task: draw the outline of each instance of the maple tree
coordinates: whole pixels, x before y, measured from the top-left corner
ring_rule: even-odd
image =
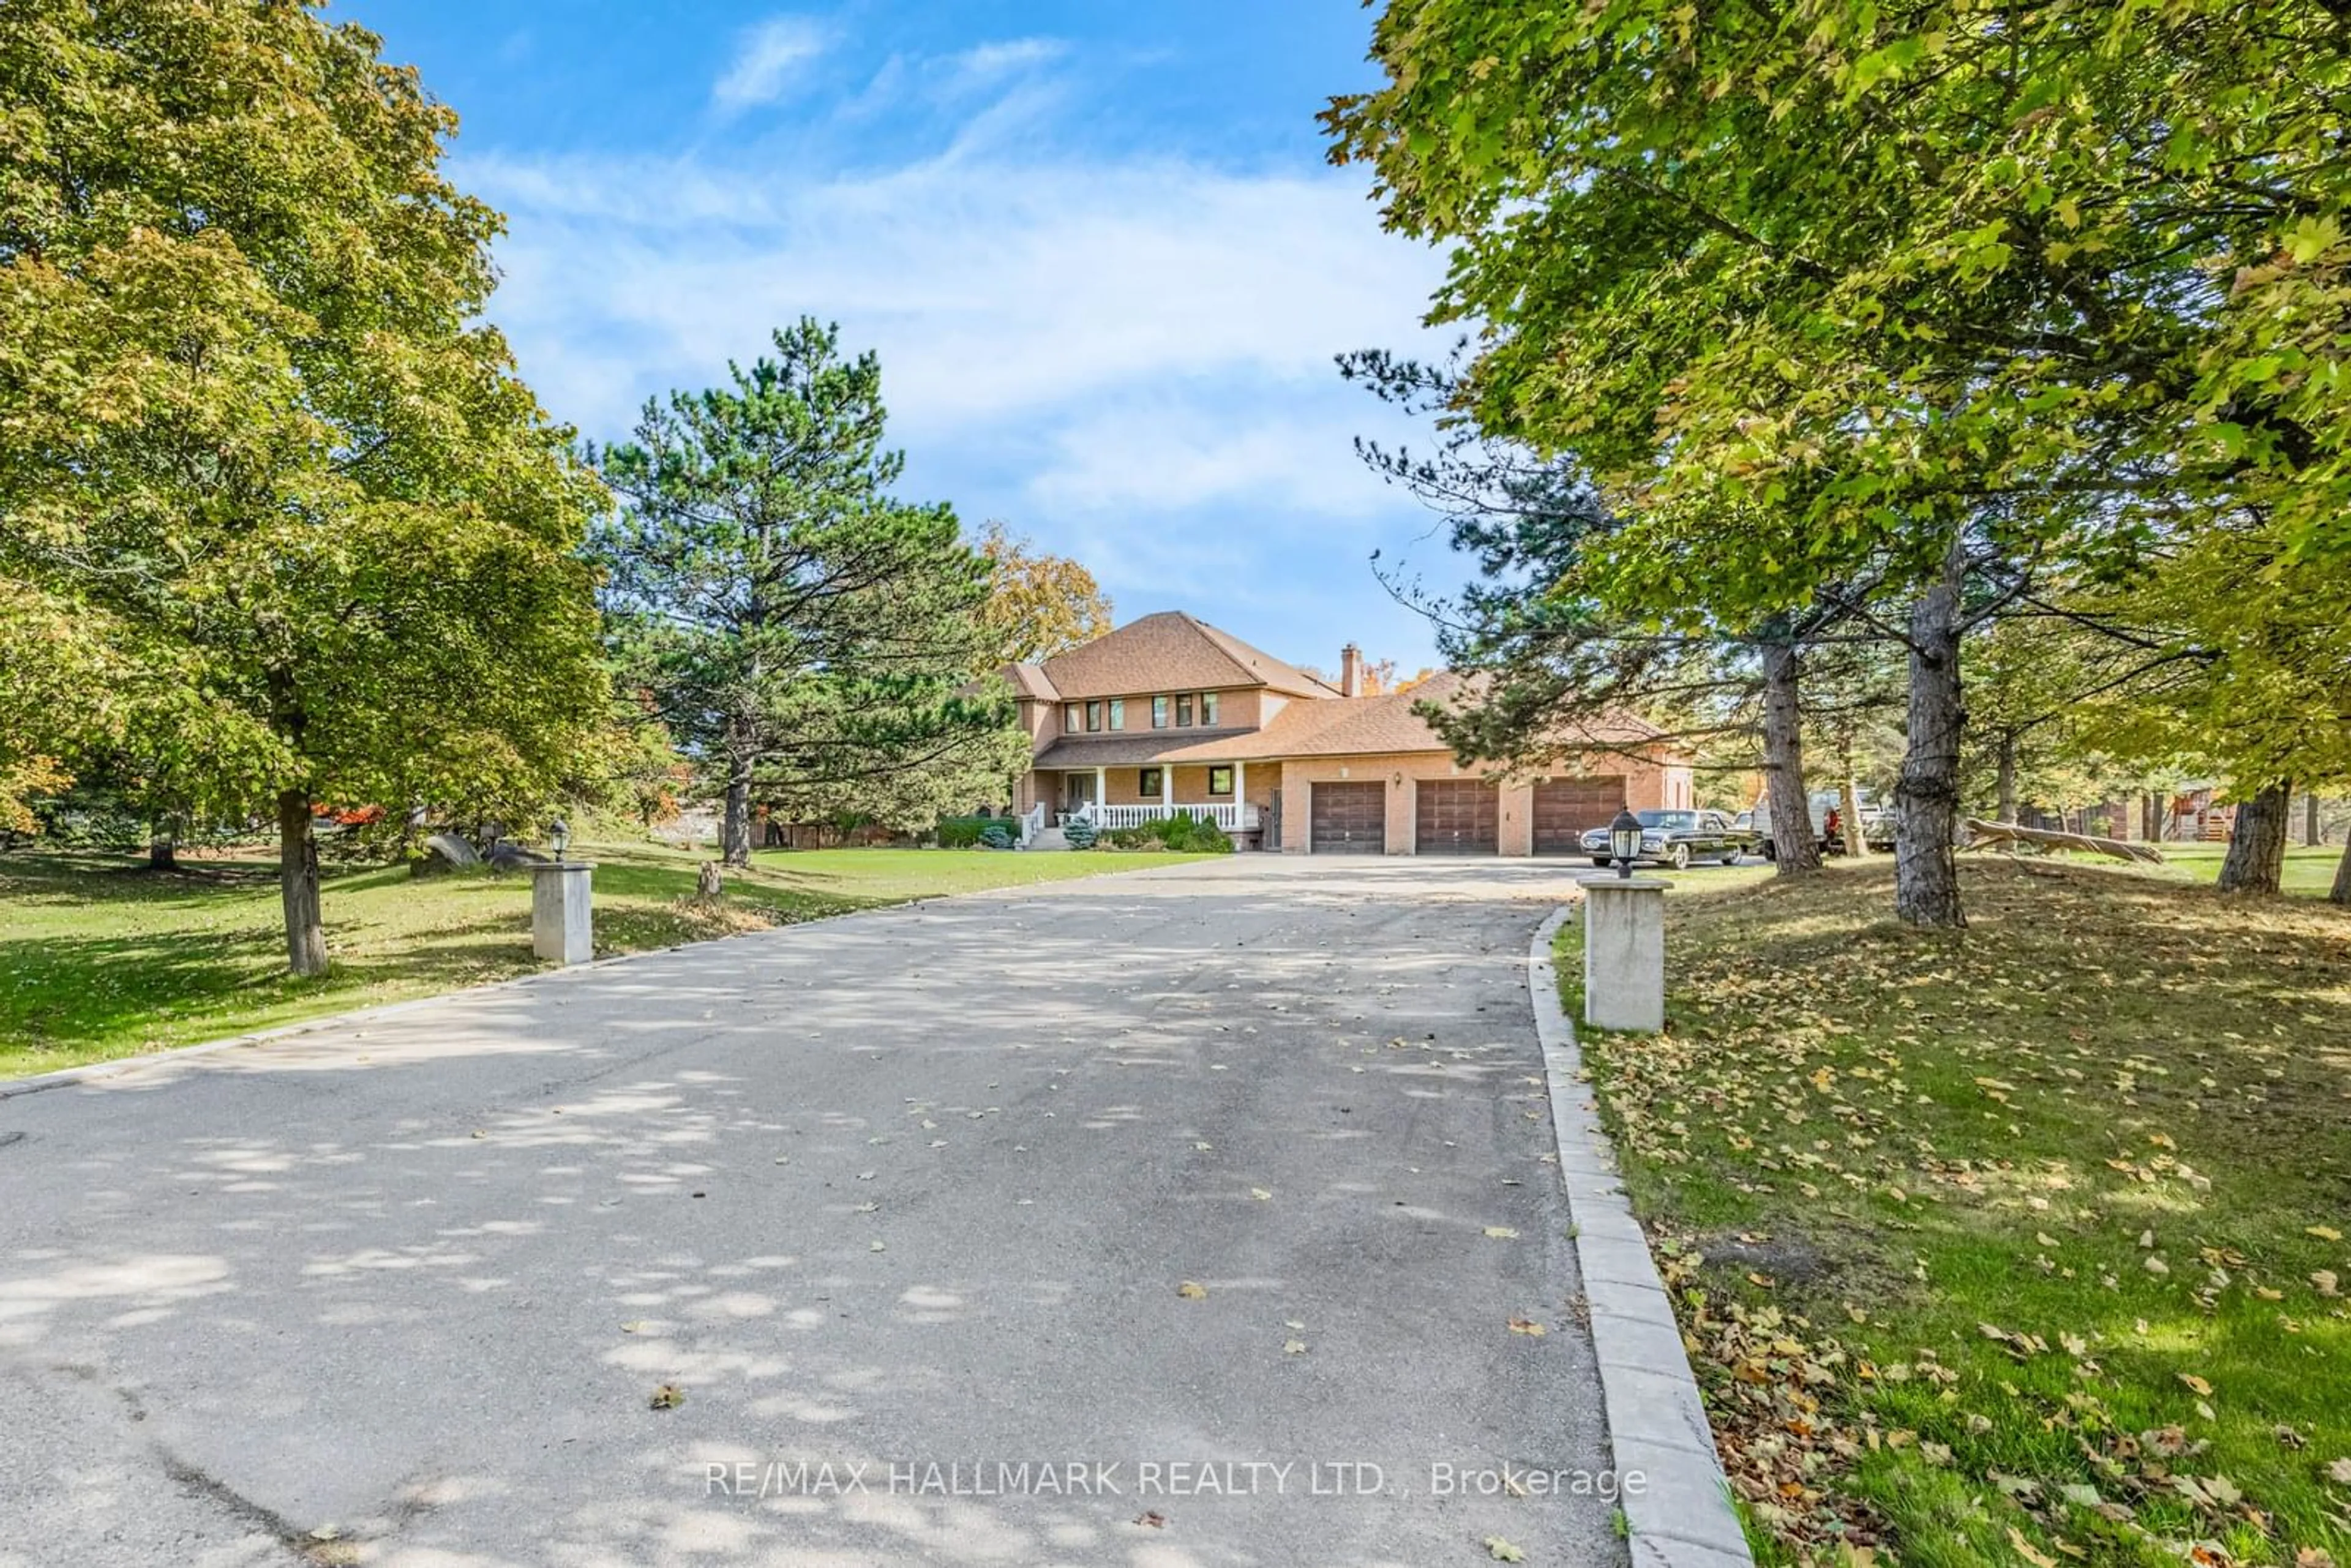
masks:
[[[156,792],[223,816],[264,811],[277,820],[288,966],[310,976],[328,965],[311,820],[315,802],[423,802],[526,816],[548,800],[605,700],[589,570],[577,553],[596,487],[517,377],[502,338],[483,321],[498,215],[447,182],[439,161],[456,121],[409,69],[383,63],[374,36],[299,5],[217,5],[195,0],[26,1],[0,14],[0,636],[32,639],[16,655],[89,673],[57,707],[0,713],[0,758],[130,745]]]
[[[1002,647],[1004,658],[1012,663],[1035,663],[1096,639],[1113,629],[1113,606],[1089,570],[1073,559],[1039,551],[1028,538],[1012,535],[1001,521],[991,520],[983,529],[977,544],[990,570],[990,593],[982,612],[982,622]]]
[[[1909,608],[1888,622],[1913,653],[1896,909],[1925,925],[1961,919],[1949,844],[1963,722],[1959,659],[1970,600],[2055,563],[2090,571],[2128,571],[2159,527],[2259,508],[2297,559],[2343,553],[2347,409],[2332,358],[2345,295],[2346,168],[2335,154],[2336,97],[2351,68],[2351,39],[2333,8],[2306,0],[2108,8],[1938,3],[1689,6],[1668,0],[1505,9],[1465,0],[1392,0],[1374,34],[1386,84],[1332,101],[1333,157],[1371,164],[1392,226],[1458,246],[1434,314],[1484,329],[1458,409],[1488,431],[1573,457],[1628,520],[1610,539],[1593,585],[1625,614],[1698,604],[1732,624],[1806,605],[1822,585],[1867,575]]]

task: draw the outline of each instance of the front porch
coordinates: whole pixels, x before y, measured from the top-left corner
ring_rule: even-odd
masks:
[[[1167,766],[1156,764],[1044,770],[1034,772],[1022,794],[1057,827],[1081,820],[1102,831],[1134,828],[1180,816],[1212,822],[1243,848],[1256,848],[1261,841],[1268,813],[1246,797],[1246,764]]]
[[[1062,823],[1080,817],[1092,821],[1099,828],[1111,829],[1137,826],[1145,822],[1182,815],[1212,821],[1228,834],[1257,831],[1260,826],[1259,807],[1247,801],[1166,802],[1134,804],[1096,804],[1089,801],[1058,814]]]

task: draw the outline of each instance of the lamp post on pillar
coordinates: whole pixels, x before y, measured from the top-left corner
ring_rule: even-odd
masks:
[[[556,859],[532,864],[533,888],[532,909],[533,950],[538,957],[561,965],[588,962],[593,957],[591,883],[592,862],[568,861],[565,857],[569,837],[569,826],[560,817],[550,823],[549,837]]]
[[[1663,894],[1671,883],[1661,878],[1635,876],[1633,863],[1641,850],[1641,826],[1628,810],[1620,810],[1610,830],[1610,846],[1617,874],[1583,879],[1584,959],[1584,1022],[1591,1027],[1641,1032],[1661,1032],[1665,1017]]]

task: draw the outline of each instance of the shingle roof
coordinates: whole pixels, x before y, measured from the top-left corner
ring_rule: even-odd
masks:
[[[1441,700],[1460,690],[1460,677],[1443,673],[1408,691],[1371,697],[1299,701],[1286,705],[1261,730],[1185,749],[1179,760],[1236,759],[1443,751],[1449,749],[1413,706],[1423,700]]]
[[[1190,759],[1191,748],[1202,742],[1249,737],[1253,732],[1238,729],[1195,729],[1111,735],[1092,735],[1058,738],[1035,757],[1032,766],[1039,768],[1083,770],[1102,767],[1128,767],[1151,764],[1168,759]]]
[[[1280,692],[1323,696],[1334,695],[1334,688],[1216,628],[1177,611],[1147,615],[1081,647],[1044,661],[1040,674],[1062,699],[1265,685]]]
[[[1002,673],[1020,696],[1049,701],[1061,701],[1061,695],[1041,666],[1034,664],[1011,664],[1004,666]]]

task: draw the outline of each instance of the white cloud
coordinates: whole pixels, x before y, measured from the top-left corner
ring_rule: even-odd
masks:
[[[610,423],[658,385],[695,384],[764,347],[768,329],[807,313],[841,321],[847,341],[881,350],[894,413],[929,434],[955,434],[1061,408],[1090,409],[1113,390],[1178,388],[1235,374],[1296,389],[1333,387],[1331,356],[1350,348],[1409,342],[1439,264],[1430,253],[1383,235],[1358,188],[1338,176],[1234,173],[1173,161],[1114,165],[998,162],[962,152],[874,175],[800,183],[775,172],[670,163],[466,162],[460,181],[509,214],[511,233],[497,253],[507,277],[493,307],[543,398],[590,427]]]
[[[808,314],[841,323],[844,347],[880,352],[894,442],[909,451],[908,493],[950,499],[971,520],[996,516],[1092,565],[1127,615],[1177,605],[1208,614],[1264,644],[1314,658],[1350,636],[1374,636],[1410,664],[1424,660],[1426,632],[1388,603],[1364,558],[1426,529],[1426,515],[1365,471],[1350,446],[1356,431],[1395,436],[1395,415],[1335,374],[1333,355],[1364,347],[1427,348],[1418,318],[1443,270],[1440,256],[1383,234],[1359,180],[1340,172],[1235,170],[1164,155],[1089,161],[998,131],[1030,93],[1052,90],[1049,72],[1008,75],[939,155],[858,173],[812,173],[800,159],[729,152],[669,160],[461,158],[454,177],[510,216],[492,314],[512,340],[524,373],[551,411],[601,440],[622,435],[649,395],[707,384],[768,349],[769,329]]]
[[[777,100],[793,85],[799,68],[821,55],[830,40],[826,27],[812,18],[779,15],[746,30],[738,39],[736,57],[713,88],[713,101],[720,110],[730,112]]]
[[[1061,40],[1039,37],[986,43],[955,56],[947,62],[956,81],[968,86],[981,85],[1039,68],[1066,56],[1069,47]]]

